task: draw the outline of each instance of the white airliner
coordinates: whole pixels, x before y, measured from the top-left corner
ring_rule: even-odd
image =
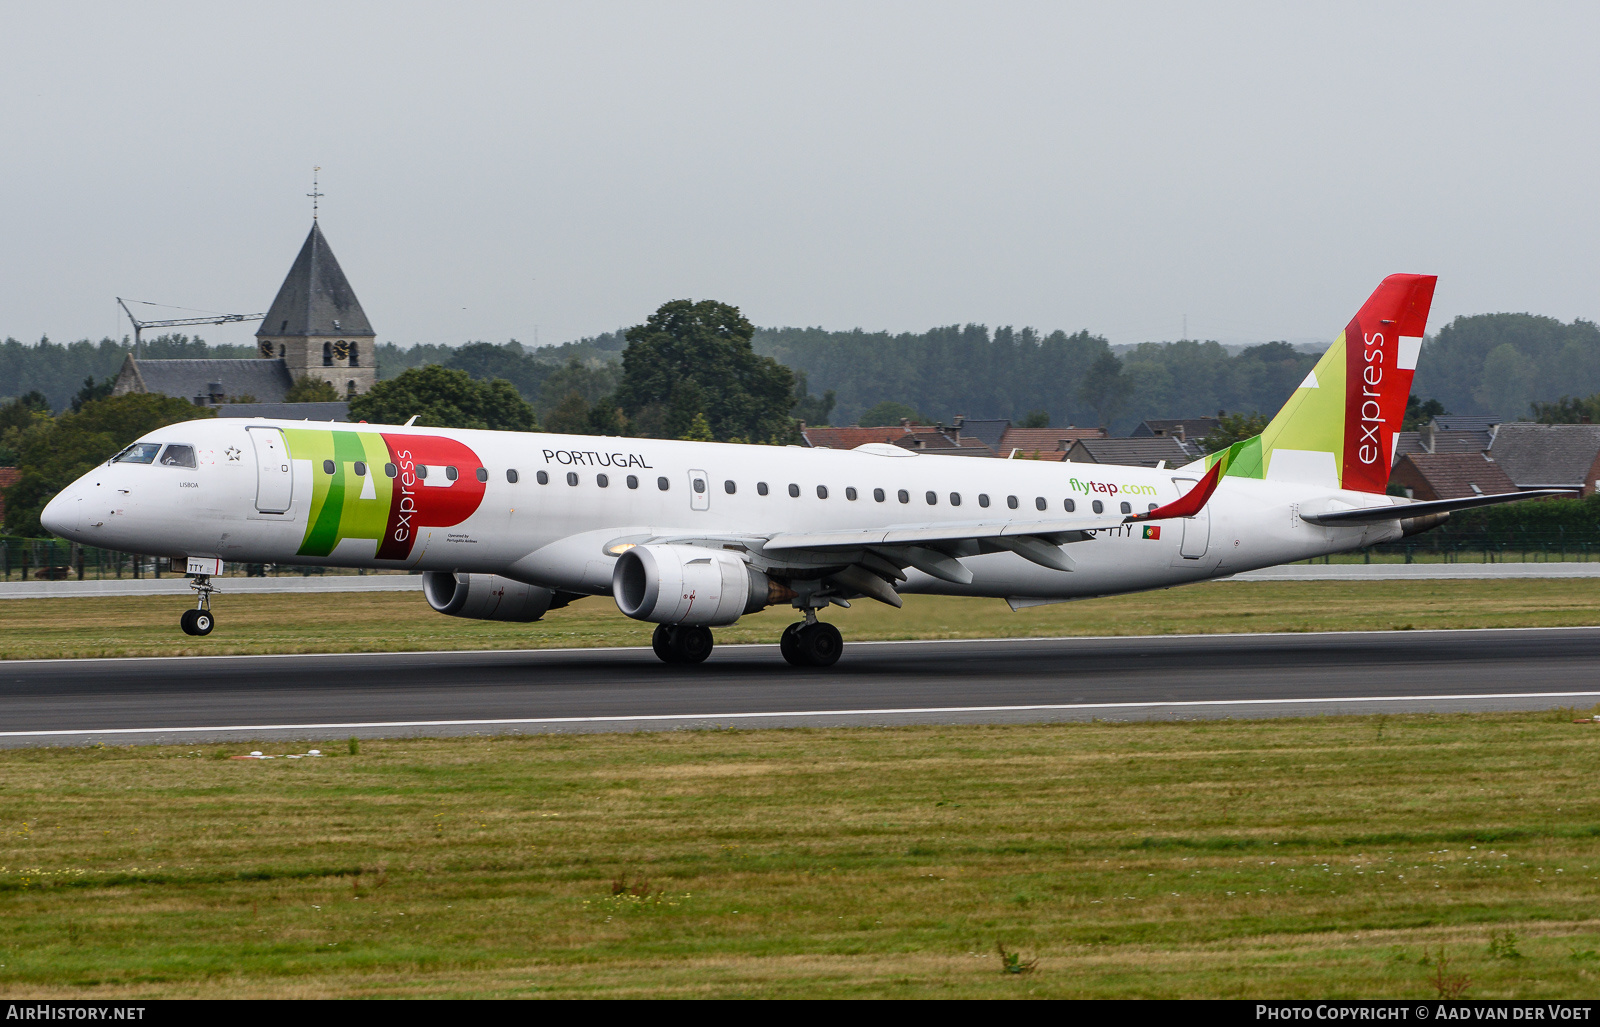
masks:
[[[232,562],[421,570],[426,600],[441,614],[527,622],[583,596],[611,594],[624,615],[655,624],[654,649],[666,663],[701,662],[714,645],[710,630],[772,605],[794,607],[805,617],[782,630],[781,651],[794,666],[829,667],[841,656],[841,634],[817,612],[864,597],[898,607],[907,592],[1005,598],[1014,608],[1178,585],[1385,542],[1437,525],[1455,509],[1554,494],[1551,490],[1418,503],[1384,495],[1434,287],[1432,276],[1393,275],[1382,283],[1261,435],[1178,469],[917,455],[890,445],[866,445],[852,451],[266,419],[201,419],[153,431],[52,498],[40,519],[55,534],[92,546],[184,560],[199,595],[181,625],[192,636],[212,631],[211,578]]]

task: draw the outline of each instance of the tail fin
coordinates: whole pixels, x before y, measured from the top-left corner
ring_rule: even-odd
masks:
[[[1261,435],[1207,457],[1207,469],[1220,467],[1220,475],[1284,480],[1382,494],[1389,479],[1396,436],[1400,430],[1437,277],[1399,273],[1385,278]]]

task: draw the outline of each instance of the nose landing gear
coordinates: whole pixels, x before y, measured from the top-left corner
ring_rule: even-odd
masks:
[[[180,625],[185,634],[196,636],[208,635],[213,629],[215,624],[214,617],[210,609],[210,596],[219,590],[211,584],[209,575],[198,575],[190,580],[190,586],[197,591],[197,607],[184,612],[180,620]]]

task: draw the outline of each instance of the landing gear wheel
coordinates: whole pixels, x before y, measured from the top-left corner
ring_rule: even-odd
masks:
[[[697,664],[704,661],[711,653],[714,643],[711,631],[703,626],[681,626],[672,630],[669,646],[676,662],[684,664]]]
[[[187,634],[193,636],[203,636],[209,634],[214,628],[214,619],[209,610],[197,609],[189,609],[183,614],[180,620],[181,629]]]
[[[714,646],[713,636],[708,628],[701,626],[678,626],[658,625],[652,636],[652,647],[659,659],[668,664],[698,664],[708,657]]]
[[[836,663],[842,652],[842,637],[838,629],[828,623],[818,622],[803,628],[798,634],[797,640],[799,650],[810,666],[821,668],[829,667]]]
[[[670,649],[670,630],[666,624],[658,624],[654,630],[651,642],[653,651],[662,662],[669,663],[676,662]]]
[[[799,650],[798,633],[807,626],[804,621],[798,621],[787,625],[780,637],[780,651],[783,657],[790,665],[798,667],[807,666]]]

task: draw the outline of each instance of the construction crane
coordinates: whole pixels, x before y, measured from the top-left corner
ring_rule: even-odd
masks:
[[[134,328],[135,346],[134,351],[136,356],[141,354],[142,330],[147,328],[212,325],[260,320],[265,317],[265,312],[252,314],[224,314],[206,311],[195,311],[209,316],[193,318],[141,321],[135,318],[128,306],[129,302],[137,304],[184,310],[193,308],[184,308],[144,301],[124,301],[121,297],[117,297],[117,301],[122,307]]]

